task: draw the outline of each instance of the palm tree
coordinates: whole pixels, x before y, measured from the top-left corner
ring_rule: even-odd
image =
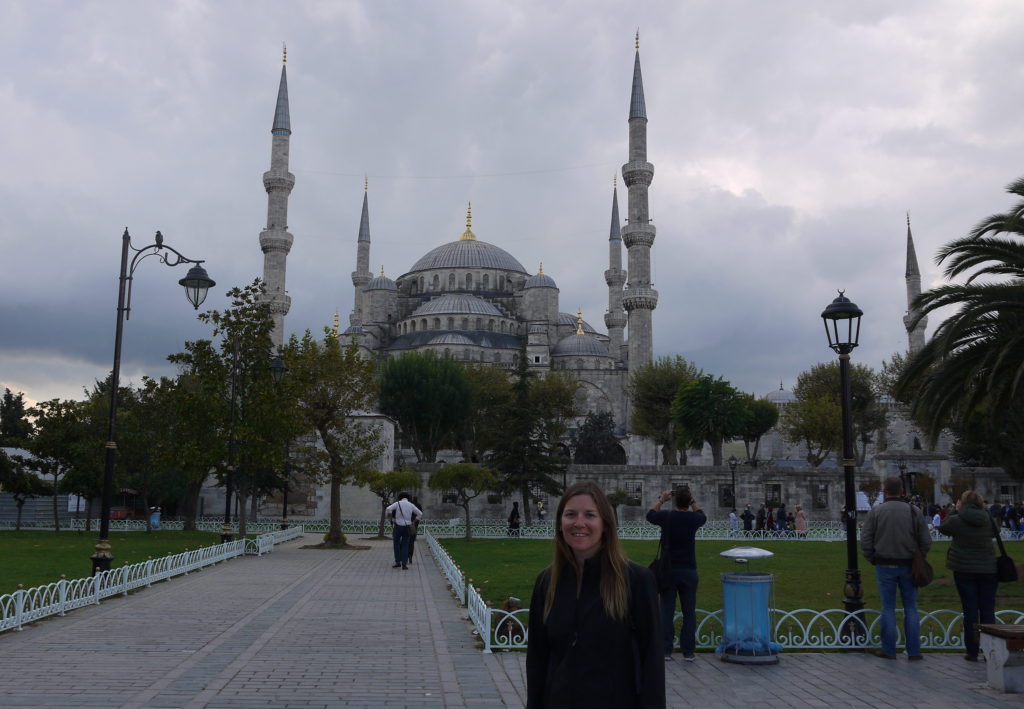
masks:
[[[934,442],[944,427],[964,421],[972,412],[987,408],[995,421],[1019,409],[1024,397],[1024,225],[1024,177],[1008,185],[1007,192],[1022,198],[1009,213],[991,215],[976,225],[969,235],[946,244],[937,254],[937,264],[945,263],[944,275],[949,279],[967,275],[963,283],[948,283],[924,293],[914,302],[920,318],[939,308],[956,305],[959,309],[939,326],[931,340],[907,364],[897,382],[897,396],[911,395],[911,413]],[[994,276],[995,280],[979,282],[983,276]]]

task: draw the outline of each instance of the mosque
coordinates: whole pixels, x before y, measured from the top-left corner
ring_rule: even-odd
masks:
[[[562,312],[557,282],[541,268],[532,275],[517,258],[498,246],[479,239],[473,231],[471,204],[467,211],[465,230],[458,239],[439,245],[414,262],[406,272],[394,279],[372,273],[369,196],[365,189],[356,244],[356,267],[351,276],[354,289],[353,309],[343,336],[353,338],[368,357],[392,357],[408,351],[432,351],[469,362],[480,362],[511,369],[524,349],[531,368],[540,372],[556,370],[572,372],[580,383],[581,410],[612,413],[629,464],[655,463],[654,445],[647,439],[629,434],[627,389],[630,369],[652,361],[652,314],[659,298],[651,283],[651,251],[656,231],[649,218],[648,193],[655,169],[647,159],[647,119],[637,35],[628,117],[628,154],[621,174],[627,193],[628,220],[620,226],[617,186],[613,187],[608,245],[610,258],[603,277],[608,289],[607,335],[599,333],[577,313]],[[286,290],[286,263],[294,237],[287,231],[288,198],[296,180],[289,169],[290,121],[285,53],[272,130],[271,166],[263,178],[268,197],[268,221],[258,240],[264,255],[263,281],[274,320],[274,344],[283,340],[283,321],[291,306]],[[628,268],[623,268],[623,246],[626,251]]]

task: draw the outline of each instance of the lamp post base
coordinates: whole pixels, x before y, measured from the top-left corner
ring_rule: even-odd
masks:
[[[849,649],[863,649],[867,643],[867,630],[862,612],[864,607],[863,594],[859,569],[847,569],[845,576],[843,605],[845,610],[849,614],[840,632],[842,640],[848,643]]]
[[[111,547],[109,541],[105,539],[101,539],[95,546],[95,552],[91,557],[90,576],[94,575],[98,573],[110,570],[114,558],[111,552]]]

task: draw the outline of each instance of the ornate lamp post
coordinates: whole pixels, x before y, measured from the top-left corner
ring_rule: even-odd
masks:
[[[736,488],[736,481],[735,474],[737,466],[739,462],[735,455],[731,455],[727,462],[731,472],[731,492],[732,502],[731,507],[734,508],[737,506]]]
[[[146,257],[155,255],[162,264],[173,267],[186,263],[193,264],[185,277],[179,280],[179,284],[186,290],[186,297],[196,310],[204,301],[210,288],[216,285],[201,265],[205,261],[189,259],[175,249],[164,244],[161,232],[157,230],[154,243],[139,249],[131,244],[131,237],[126,227],[122,237],[122,244],[119,279],[113,364],[110,384],[111,388],[101,510],[99,541],[91,558],[91,570],[95,573],[109,570],[114,559],[109,541],[109,529],[110,511],[113,493],[113,477],[117,446],[115,433],[118,398],[120,364],[124,321],[130,318],[131,290],[135,269]],[[129,252],[135,252],[130,261]]]
[[[850,353],[858,345],[862,310],[847,298],[843,291],[839,291],[839,296],[830,303],[821,314],[827,335],[829,347],[839,355],[843,449],[842,460],[844,471],[845,503],[845,517],[847,537],[847,564],[844,587],[844,606],[849,614],[845,632],[852,647],[862,645],[865,638],[864,626],[858,616],[864,605],[862,600],[863,594],[858,562],[854,469],[855,465],[850,404],[850,375],[849,371]]]

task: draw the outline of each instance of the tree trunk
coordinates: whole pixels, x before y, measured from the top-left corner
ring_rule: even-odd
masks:
[[[387,501],[385,498],[381,497],[381,508],[378,537],[384,537],[384,533],[386,517],[385,514],[386,513]]]
[[[197,482],[193,481],[188,483],[184,503],[185,512],[183,524],[184,531],[196,531],[196,519],[198,507],[198,502],[202,488],[202,481]]]
[[[532,508],[530,504],[530,499],[528,487],[524,483],[521,487],[520,493],[523,501],[523,514],[525,518],[526,527],[532,526]]]
[[[462,505],[464,509],[465,515],[465,522],[466,530],[465,539],[470,540],[472,537],[471,521],[470,517],[469,502],[467,499]]]
[[[259,495],[253,494],[251,498],[250,511],[250,517],[254,522],[254,523],[259,521]]]
[[[60,533],[60,525],[58,513],[58,477],[60,473],[54,472],[53,493],[53,512],[55,531]]]
[[[711,443],[711,448],[713,459],[712,464],[716,466],[722,466],[722,458],[723,440],[719,439]]]
[[[91,525],[92,519],[93,497],[89,495],[86,502],[86,523],[85,530],[87,533],[92,531],[92,527]]]
[[[236,491],[238,534],[239,539],[244,539],[247,532],[247,523],[246,504],[248,500],[248,491],[244,485],[240,485]]]
[[[344,543],[341,525],[341,510],[340,489],[341,485],[337,478],[332,477],[330,484],[330,520],[328,536],[326,542],[329,545],[336,545],[340,546]]]

